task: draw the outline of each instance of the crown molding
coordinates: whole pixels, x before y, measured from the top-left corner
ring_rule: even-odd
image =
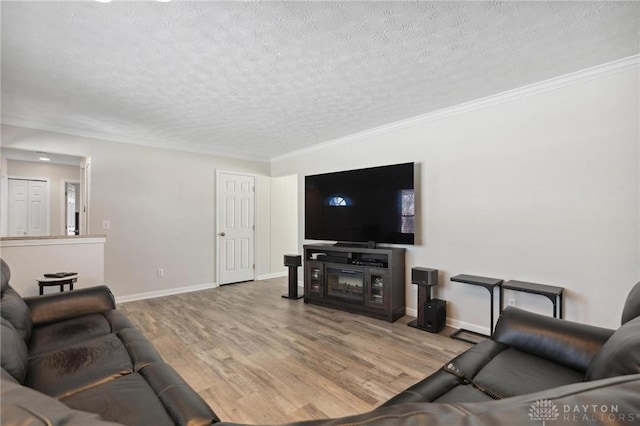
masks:
[[[269,163],[270,160],[260,157],[227,153],[209,149],[198,149],[182,146],[179,147],[172,144],[154,143],[150,143],[139,141],[133,141],[116,138],[111,138],[102,134],[95,132],[54,125],[43,125],[39,123],[32,123],[27,120],[23,120],[6,117],[2,117],[0,124],[4,125],[62,134],[98,140],[146,147],[181,152],[211,156],[232,159],[256,162],[265,163]]]
[[[304,154],[314,152],[335,146],[409,127],[441,119],[466,113],[480,109],[518,100],[601,78],[640,68],[640,55],[634,55],[629,57],[546,80],[521,87],[432,112],[388,124],[322,143],[306,148],[281,155],[272,157],[271,162],[283,160]]]

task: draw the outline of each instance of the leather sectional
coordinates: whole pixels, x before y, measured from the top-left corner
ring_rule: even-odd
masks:
[[[624,307],[621,327],[615,331],[539,315],[509,307],[502,314],[492,339],[476,345],[454,359],[440,370],[370,412],[350,417],[296,423],[302,425],[366,424],[377,425],[455,425],[459,424],[490,425],[530,425],[549,420],[556,424],[640,424],[640,286],[640,282],[631,290]],[[2,261],[2,291],[0,312],[2,317],[2,424],[103,425],[202,425],[220,422],[214,412],[159,355],[153,346],[116,308],[110,291],[104,286],[24,299],[9,286],[10,268]]]
[[[2,261],[0,312],[1,316],[2,408],[2,424],[73,424],[96,425],[105,420],[128,425],[206,425],[219,421],[214,412],[204,401],[161,357],[154,347],[130,322],[123,314],[116,310],[113,296],[107,287],[102,286],[24,299],[9,285],[10,271],[6,263]],[[83,412],[95,413],[92,417]]]

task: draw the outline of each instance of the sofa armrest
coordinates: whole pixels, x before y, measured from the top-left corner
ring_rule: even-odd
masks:
[[[216,414],[195,390],[189,386],[183,378],[169,365],[163,362],[154,362],[146,365],[138,371],[145,379],[155,392],[169,414],[172,418],[176,426],[205,426],[220,422],[220,420]]]
[[[60,293],[23,298],[31,310],[31,314],[34,326],[39,326],[80,316],[102,312],[115,309],[115,300],[109,288],[103,285]]]
[[[546,316],[511,307],[507,307],[502,313],[498,322],[493,336],[493,340],[510,346],[523,352],[537,356],[580,371],[586,371],[592,359],[612,334],[614,330],[583,324]]]

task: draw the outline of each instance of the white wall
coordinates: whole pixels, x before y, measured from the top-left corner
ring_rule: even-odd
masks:
[[[213,285],[216,279],[215,266],[215,169],[240,171],[256,175],[256,230],[257,234],[256,255],[256,275],[270,273],[270,245],[269,164],[159,149],[9,126],[2,126],[2,142],[4,147],[60,153],[91,158],[91,203],[89,231],[93,233],[106,233],[105,258],[105,281],[120,300],[146,294],[159,294]],[[110,230],[102,230],[103,220],[110,220]],[[157,275],[157,268],[163,268],[166,275],[160,279]]]
[[[417,206],[419,241],[407,252],[407,272],[414,266],[438,268],[441,272],[437,296],[448,301],[449,323],[484,332],[488,331],[489,302],[487,290],[449,281],[449,277],[460,273],[537,282],[566,287],[565,318],[610,327],[617,327],[624,298],[632,285],[640,279],[640,142],[638,94],[638,69],[627,71],[457,114],[444,114],[382,131],[374,131],[317,149],[284,157],[272,162],[272,176],[299,174],[299,248],[304,243],[304,175],[411,161],[417,162],[419,170]],[[550,314],[551,306],[547,299],[519,293],[515,298],[518,306]],[[407,306],[410,313],[416,313],[416,289],[407,282]]]
[[[270,262],[272,274],[286,275],[287,269],[284,265],[284,254],[300,254],[298,247],[298,175],[291,175],[273,178],[271,180],[271,256]],[[301,271],[298,272],[299,279],[302,280],[302,276]]]

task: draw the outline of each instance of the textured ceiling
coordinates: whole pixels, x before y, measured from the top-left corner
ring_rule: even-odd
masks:
[[[108,2],[2,2],[2,123],[113,140],[238,157],[267,159],[355,133],[639,53],[640,3],[634,2],[148,2]]]

